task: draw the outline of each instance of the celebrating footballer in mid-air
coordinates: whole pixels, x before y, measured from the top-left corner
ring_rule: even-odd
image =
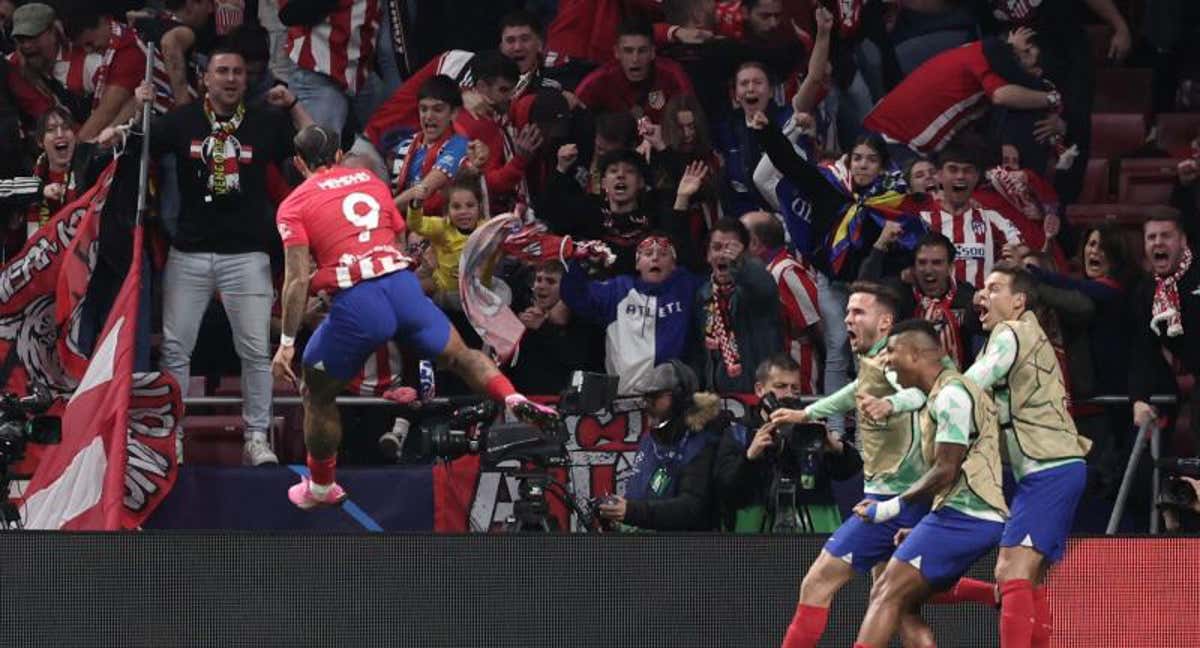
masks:
[[[283,331],[272,369],[276,376],[298,382],[294,369],[295,340],[310,291],[333,293],[329,315],[314,332],[303,353],[304,428],[310,474],[289,490],[288,498],[301,509],[340,504],[347,495],[333,479],[341,428],[335,397],[358,372],[366,358],[380,345],[394,338],[424,358],[436,357],[474,388],[507,405],[517,417],[544,423],[555,417],[554,411],[525,399],[485,354],[467,347],[444,315],[422,291],[416,276],[409,269],[413,262],[402,253],[404,224],[387,186],[370,172],[345,164],[335,132],[311,125],[295,135],[296,163],[307,178],[280,206],[276,219],[285,250],[286,266],[283,295]],[[316,260],[316,272],[312,272],[310,258]]]

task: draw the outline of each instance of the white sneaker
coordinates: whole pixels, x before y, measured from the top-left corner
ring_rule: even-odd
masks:
[[[265,438],[255,437],[245,441],[243,461],[244,465],[260,466],[266,464],[278,464],[278,459]]]

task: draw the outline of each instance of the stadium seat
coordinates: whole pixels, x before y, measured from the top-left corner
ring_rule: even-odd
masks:
[[[1148,68],[1132,68],[1114,67],[1096,69],[1096,82],[1093,107],[1094,112],[1124,112],[1144,114],[1149,111],[1151,103],[1151,82],[1153,71]]]
[[[1118,177],[1118,202],[1128,204],[1145,205],[1164,204],[1169,203],[1171,194],[1176,178],[1176,161],[1169,158],[1148,158],[1146,159],[1126,159],[1121,161]]]
[[[206,384],[206,379],[201,376],[191,376],[184,397],[201,397],[205,396]]]
[[[1136,150],[1144,144],[1146,132],[1145,122],[1142,114],[1126,113],[1094,113],[1092,117],[1091,154],[1092,158],[1116,158]]]
[[[1191,140],[1195,138],[1200,130],[1200,113],[1165,113],[1158,115],[1156,124],[1157,130],[1157,141],[1160,148],[1174,155],[1178,151],[1189,149]]]
[[[1110,161],[1103,158],[1088,158],[1082,189],[1078,202],[1084,204],[1092,204],[1107,203],[1112,201],[1110,174]]]
[[[1139,227],[1144,222],[1147,212],[1147,206],[1112,203],[1103,203],[1101,204],[1076,204],[1067,206],[1067,218],[1070,223],[1075,226],[1097,225],[1109,223]]]
[[[237,466],[242,464],[242,448],[243,444],[242,431],[244,424],[240,415],[195,415],[185,417],[183,422],[184,432],[184,460],[187,464]]]

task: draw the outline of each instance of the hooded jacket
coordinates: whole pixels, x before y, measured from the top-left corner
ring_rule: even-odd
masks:
[[[643,434],[626,489],[627,504],[624,524],[642,529],[662,531],[709,530],[715,526],[711,472],[716,445],[730,421],[722,415],[719,395],[700,391],[691,397],[693,402],[681,424],[672,425],[664,436],[652,431]],[[661,487],[656,489],[655,472],[661,472]]]
[[[576,263],[571,263],[563,277],[560,290],[562,299],[573,313],[603,326],[606,334],[606,372],[619,377],[618,391],[622,394],[641,394],[654,367],[672,360],[685,358],[695,305],[695,295],[703,279],[679,267],[663,281],[655,284],[645,282],[633,275],[621,275],[605,281],[589,280],[583,268]]]

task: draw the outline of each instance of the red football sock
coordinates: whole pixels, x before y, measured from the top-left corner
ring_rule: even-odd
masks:
[[[966,602],[976,602],[995,607],[996,603],[994,584],[986,581],[964,577],[959,579],[951,589],[934,595],[928,602],[934,604],[954,604]]]
[[[1031,644],[1033,648],[1049,648],[1053,626],[1051,608],[1045,586],[1034,589],[1035,621]]]
[[[818,607],[798,603],[794,616],[780,648],[815,648],[824,632],[828,619],[829,609],[825,607]]]
[[[507,397],[517,392],[515,388],[505,375],[498,373],[487,382],[485,389],[488,396],[494,400],[503,403]]]
[[[311,481],[318,485],[327,486],[333,484],[335,479],[335,470],[337,459],[336,455],[326,459],[317,459],[308,454],[306,462],[311,475]]]
[[[1031,581],[1024,579],[1017,579],[1000,582],[1001,595],[1000,648],[1031,648],[1035,612],[1033,588]]]

